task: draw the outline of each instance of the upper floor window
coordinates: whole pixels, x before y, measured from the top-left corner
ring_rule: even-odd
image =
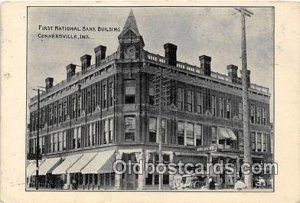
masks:
[[[263,107],[262,110],[262,124],[265,125],[266,125],[266,108]]]
[[[75,118],[76,112],[76,98],[74,98],[76,97],[72,98],[72,117]]]
[[[184,128],[185,130],[184,126],[185,128],[184,124],[185,126],[184,122],[178,122],[177,131],[178,135],[177,133],[177,139],[178,145],[184,145]]]
[[[268,135],[267,134],[263,134],[263,147],[262,151],[265,152],[267,152],[267,145],[268,141],[267,138],[268,140]]]
[[[82,104],[82,98],[80,94],[78,97],[78,116],[82,115],[81,114]]]
[[[187,109],[189,112],[193,112],[194,106],[194,92],[190,90],[187,90]]]
[[[204,97],[202,92],[197,92],[196,96],[197,100],[197,108],[196,106],[197,110],[197,114],[198,113],[202,114],[203,112],[203,107]]]
[[[216,126],[212,126],[211,130],[212,134],[212,138],[211,142],[212,144],[216,144],[217,142],[217,127]]]
[[[226,118],[229,119],[231,118],[231,100],[229,99],[227,99],[226,106]]]
[[[162,143],[167,143],[167,123],[166,119],[162,119],[161,127],[162,133],[161,131],[162,135]]]
[[[220,97],[219,100],[219,116],[222,118],[226,117],[224,115],[224,98]]]
[[[129,80],[125,80],[125,104],[134,104],[135,102],[136,89],[136,85],[135,80],[127,79]]]
[[[182,88],[178,88],[177,91],[177,106],[178,110],[184,110],[184,89]]]
[[[256,136],[255,132],[251,132],[251,147],[252,151],[255,151],[256,149]]]
[[[156,142],[156,138],[157,124],[156,126],[157,121],[156,118],[150,117],[149,120],[149,142]]]
[[[216,116],[216,96],[214,95],[212,95],[211,104],[211,112],[213,116]]]
[[[135,137],[136,123],[136,119],[134,115],[128,115],[124,117],[125,121],[125,142],[130,142],[135,141]]]
[[[114,102],[113,103],[114,99],[114,84],[115,83],[111,82],[109,84],[109,106],[112,106]]]
[[[250,119],[251,123],[254,123],[255,119],[255,108],[252,104],[250,107]]]
[[[200,146],[203,145],[202,130],[202,126],[198,124],[196,124],[195,127],[195,132],[196,142],[196,146]]]
[[[262,134],[261,133],[257,133],[257,139],[256,137],[257,141],[257,151],[260,152],[262,151]]]
[[[187,123],[186,126],[186,145],[189,146],[194,146],[194,125],[191,123]]]
[[[155,88],[152,82],[150,82],[149,93],[149,103],[150,105],[154,105],[155,103],[154,99],[155,101]]]
[[[261,124],[261,107],[257,107],[256,109],[256,113],[257,119],[256,118],[257,124]]]
[[[238,105],[238,115],[239,119],[242,119],[243,113],[243,107],[242,102],[239,102]]]
[[[102,106],[104,108],[106,108],[107,104],[107,85],[103,84],[102,87],[102,95],[103,93]]]
[[[112,143],[114,139],[114,120],[113,119],[109,119],[109,143]]]
[[[95,87],[92,91],[92,103],[91,101],[92,105],[91,104],[92,111],[95,111],[96,107],[96,90]]]

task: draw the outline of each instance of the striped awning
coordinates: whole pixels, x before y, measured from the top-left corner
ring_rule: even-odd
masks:
[[[237,140],[237,138],[233,131],[229,128],[219,127],[218,131],[219,139],[226,139]]]
[[[226,128],[228,134],[232,140],[237,140],[237,138],[233,131],[229,128]]]
[[[96,174],[105,173],[109,173],[113,172],[113,164],[116,159],[115,156],[115,150],[110,150],[108,151],[98,152],[97,154],[89,164],[81,170],[81,173],[84,174]]]
[[[218,133],[219,139],[230,139],[231,138],[226,129],[227,128],[221,127],[218,128]]]
[[[57,167],[52,171],[52,174],[57,175],[62,174],[66,174],[68,169],[76,163],[74,162],[76,162],[81,158],[82,154],[75,154],[77,155],[72,155],[65,157],[64,161]]]
[[[80,159],[71,166],[67,171],[67,173],[77,173],[81,172],[81,170],[91,162],[96,155],[98,153],[86,153],[82,155]]]
[[[60,163],[61,159],[60,157],[56,157],[58,158],[53,158],[45,159],[45,160],[41,165],[39,169],[39,175],[47,175],[45,174],[49,173]]]
[[[26,173],[27,177],[34,175],[36,174],[34,174],[36,170],[36,160],[32,160],[28,162],[30,163],[29,164],[26,169]],[[39,160],[39,165],[40,167],[41,163],[45,160]]]

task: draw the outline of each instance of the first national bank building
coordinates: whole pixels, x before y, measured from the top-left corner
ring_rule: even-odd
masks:
[[[111,189],[116,190],[141,190],[158,188],[158,174],[143,173],[139,174],[116,174],[113,169],[113,163],[119,159],[124,161],[158,163],[158,150],[159,82],[158,75],[160,68],[164,73],[162,79],[162,151],[164,163],[177,162],[189,163],[218,164],[232,163],[238,172],[243,161],[242,89],[241,79],[238,75],[238,67],[232,64],[227,66],[228,76],[211,70],[211,57],[205,55],[199,56],[199,67],[177,61],[177,46],[170,43],[164,44],[165,57],[144,50],[144,40],[138,29],[134,15],[131,11],[124,27],[118,38],[119,44],[118,50],[111,55],[106,56],[106,46],[100,45],[95,48],[94,64],[91,60],[92,56],[84,54],[81,58],[81,71],[76,70],[76,65],[70,64],[66,66],[67,78],[54,86],[52,77],[46,78],[46,91],[40,94],[39,110],[37,96],[31,98],[29,104],[30,118],[27,153],[32,154],[36,153],[37,130],[39,129],[39,144],[42,155],[39,165],[39,187],[69,189],[74,179],[78,185],[78,189],[89,190]],[[251,137],[252,158],[253,164],[272,160],[271,145],[271,131],[269,106],[270,96],[269,89],[250,82],[250,70],[248,74],[249,90],[249,117]],[[219,188],[232,188],[238,175],[215,174],[209,170],[207,173],[198,177],[205,184],[208,176],[214,178]],[[27,177],[27,187],[35,187],[35,161],[28,161],[26,173]],[[174,189],[174,175],[164,174],[163,179],[163,188]]]

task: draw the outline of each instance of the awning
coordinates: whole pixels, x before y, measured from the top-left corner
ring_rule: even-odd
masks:
[[[36,162],[37,161],[33,160],[31,162],[30,160],[28,167],[27,165],[26,171],[27,177],[34,175],[36,174],[34,174],[36,170]],[[40,167],[41,163],[45,160],[39,160],[39,165]]]
[[[219,139],[230,139],[231,138],[226,129],[227,128],[219,127],[218,131]]]
[[[105,173],[109,173],[113,172],[113,164],[116,159],[115,156],[115,150],[112,150],[108,151],[98,152],[95,158],[84,168],[81,171],[82,174],[94,174]]]
[[[58,165],[61,160],[61,158],[59,157],[55,158],[51,158],[47,159],[43,162],[39,168],[39,175],[46,175],[46,174],[51,172],[54,168],[55,167]]]
[[[85,153],[78,161],[67,170],[67,173],[77,173],[81,172],[82,169],[95,157],[97,153]]]
[[[59,174],[63,174],[67,173],[67,170],[73,165],[74,165],[77,160],[79,160],[82,155],[83,154],[75,154],[77,155],[72,155],[65,157],[65,160],[56,168],[52,171],[52,174],[58,175]]]
[[[233,131],[231,129],[227,128],[226,129],[228,134],[232,140],[237,140],[237,138]]]

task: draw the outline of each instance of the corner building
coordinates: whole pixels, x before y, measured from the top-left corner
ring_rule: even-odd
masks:
[[[205,55],[199,56],[199,67],[177,61],[177,46],[169,43],[164,44],[165,56],[161,56],[144,50],[144,43],[143,38],[138,29],[134,15],[131,11],[124,27],[118,38],[119,44],[118,50],[110,56],[106,56],[106,47],[102,45],[95,48],[94,64],[90,55],[85,55],[80,58],[82,63],[81,70],[76,70],[77,66],[73,64],[66,65],[66,79],[53,86],[54,79],[50,77],[46,78],[46,91],[40,95],[39,119],[38,116],[38,101],[37,96],[30,99],[29,107],[30,111],[30,120],[28,138],[28,154],[36,153],[36,143],[37,131],[39,127],[39,144],[42,155],[42,159],[39,164],[39,181],[40,187],[70,189],[74,179],[78,185],[78,189],[89,190],[115,189],[120,190],[131,190],[158,189],[158,174],[131,174],[127,173],[120,175],[114,173],[112,165],[115,160],[121,159],[128,163],[141,161],[158,164],[158,144],[159,86],[160,76],[162,80],[162,150],[164,163],[176,162],[191,163],[234,164],[238,174],[243,158],[242,94],[241,79],[238,75],[238,67],[234,65],[227,65],[228,75],[213,72],[211,66],[212,58]],[[252,156],[254,164],[272,160],[270,136],[270,117],[269,106],[270,94],[268,88],[250,83],[250,70],[248,74],[249,90],[249,117],[252,145]],[[204,167],[207,174],[198,176],[199,180],[206,184],[208,175],[214,177],[218,188],[232,188],[238,175],[215,174]],[[27,183],[28,187],[34,187],[35,175],[35,161],[28,161],[27,174]],[[164,174],[163,179],[164,189],[172,189],[174,185],[174,175]],[[144,165],[140,169],[145,170]]]

